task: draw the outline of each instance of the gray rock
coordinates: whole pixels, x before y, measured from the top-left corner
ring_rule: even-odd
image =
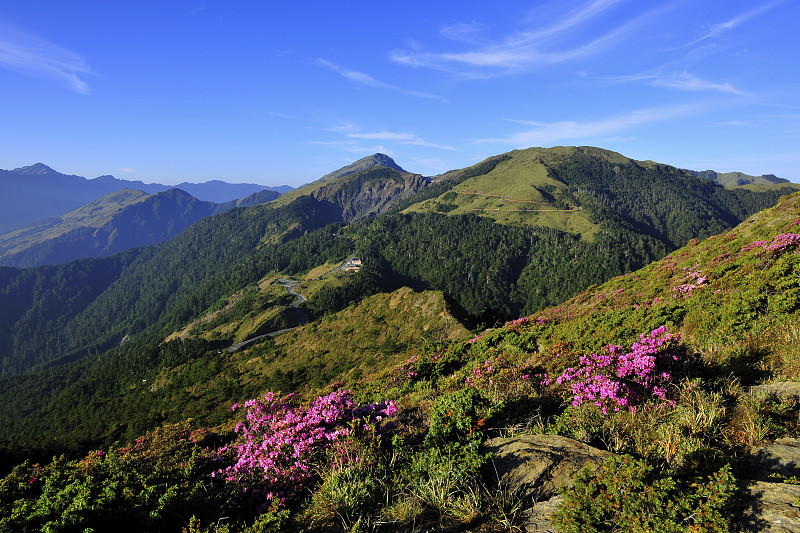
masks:
[[[748,474],[751,479],[764,481],[769,480],[771,475],[777,475],[783,478],[789,478],[794,476],[800,478],[800,439],[787,437],[778,439],[774,443],[756,448],[751,451],[748,463]]]
[[[582,468],[587,465],[596,470],[605,459],[611,456],[609,452],[597,449],[575,440],[555,435],[533,435],[515,438],[495,439],[488,443],[488,451],[492,453],[492,459],[500,483],[521,495],[524,507],[525,530],[530,532],[545,533],[553,532],[549,519],[550,514],[555,511],[562,498],[558,494],[560,488],[574,486],[574,476]]]
[[[732,531],[742,532],[777,533],[795,533],[800,532],[800,486],[788,484],[759,481],[743,482],[739,492],[736,511],[741,515],[734,519]]]
[[[563,498],[560,494],[544,501],[535,503],[534,505],[523,512],[523,516],[525,519],[524,527],[526,532],[544,533],[557,533],[550,522],[550,515],[556,511]]]
[[[492,453],[494,466],[501,484],[519,493],[523,501],[524,531],[540,533],[556,533],[549,519],[562,500],[558,489],[574,486],[574,475],[585,465],[595,469],[612,454],[566,437],[550,435],[534,435],[516,438],[494,439],[488,443],[488,451]],[[784,477],[800,476],[800,438],[783,438],[752,451],[749,466],[751,480],[740,481],[730,519],[731,530],[743,533],[800,533],[800,485],[768,481],[770,474],[776,473]]]
[[[777,396],[780,400],[795,399],[800,399],[800,382],[775,382],[751,387],[749,392],[753,395]]]
[[[560,488],[574,486],[573,476],[582,468],[587,465],[597,469],[604,460],[612,455],[608,452],[601,450],[575,440],[555,435],[534,435],[515,438],[495,439],[489,442],[488,451],[492,453],[494,463],[499,480],[513,490],[520,490],[525,493],[525,497],[535,501],[548,499],[557,494]]]

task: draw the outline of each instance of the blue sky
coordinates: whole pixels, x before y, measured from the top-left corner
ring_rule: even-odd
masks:
[[[0,0],[0,168],[9,169],[41,161],[62,172],[90,177],[109,174],[122,178],[170,184],[211,180],[299,186],[371,153],[384,152],[407,170],[428,175],[471,165],[489,156],[531,146],[590,145],[685,168],[774,174],[800,183],[800,1],[612,0],[404,2],[318,1],[101,1],[55,2]]]

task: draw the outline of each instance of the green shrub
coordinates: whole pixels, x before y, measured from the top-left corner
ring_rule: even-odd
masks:
[[[491,415],[489,401],[474,389],[463,389],[452,394],[438,398],[432,409],[430,426],[424,442],[428,447],[449,442],[458,443],[465,443],[480,437],[479,433],[484,424],[487,417]]]
[[[727,532],[726,507],[735,489],[735,481],[727,465],[704,480],[677,481],[669,472],[654,468],[645,461],[626,456],[615,456],[605,461],[595,473],[585,468],[575,477],[575,487],[564,491],[564,499],[558,509],[551,517],[552,524],[562,533],[595,533],[617,531],[632,533],[669,533],[680,532],[707,533]]]

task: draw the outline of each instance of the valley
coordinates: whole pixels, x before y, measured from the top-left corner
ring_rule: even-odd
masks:
[[[131,530],[212,532],[224,515],[229,532],[282,531],[533,530],[534,522],[563,531],[580,531],[582,517],[600,513],[608,522],[624,520],[628,500],[613,500],[619,512],[611,517],[587,495],[592,487],[631,483],[653,497],[632,514],[703,531],[726,531],[726,519],[763,520],[731,502],[754,497],[747,487],[792,479],[756,474],[750,457],[775,439],[800,436],[800,409],[794,397],[750,394],[753,387],[800,382],[800,355],[796,344],[800,293],[800,185],[767,179],[730,186],[672,167],[592,147],[558,147],[517,150],[431,178],[407,172],[384,154],[373,155],[268,201],[241,205],[196,220],[167,240],[99,257],[31,268],[0,267],[0,467],[0,528],[22,531],[107,527],[111,516],[129,516]],[[561,494],[540,479],[527,488],[508,486],[487,450],[534,439],[590,448],[618,463],[570,477]],[[132,194],[128,205],[139,205],[149,197]],[[84,502],[71,512],[68,500]]]

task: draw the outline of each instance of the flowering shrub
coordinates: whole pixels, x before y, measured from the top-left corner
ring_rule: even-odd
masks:
[[[689,271],[684,284],[675,287],[673,291],[677,293],[690,294],[695,289],[706,284],[708,280],[707,276],[702,276],[699,270],[695,271]]]
[[[792,233],[777,234],[771,242],[758,240],[742,247],[741,252],[746,252],[753,249],[762,249],[768,251],[776,252],[777,255],[786,249],[796,244],[800,243],[800,234]],[[759,250],[756,254],[757,256],[760,252]]]
[[[0,531],[20,533],[91,531],[180,531],[186,524],[186,517],[193,514],[200,520],[210,521],[213,513],[236,513],[231,504],[231,494],[218,484],[208,484],[208,477],[216,467],[214,453],[190,440],[192,432],[188,422],[166,425],[137,439],[133,445],[91,452],[79,460],[69,460],[61,455],[45,465],[32,464],[27,460],[0,479]]]
[[[315,399],[307,409],[293,404],[293,394],[282,397],[267,392],[263,400],[250,400],[245,403],[246,421],[236,425],[237,443],[233,446],[237,460],[233,466],[214,472],[224,476],[226,480],[247,484],[270,504],[281,506],[313,476],[314,462],[322,458],[325,452],[346,437],[371,437],[388,429],[383,419],[394,414],[398,411],[393,401],[359,406],[352,400],[350,390],[340,390]],[[340,457],[341,461],[356,460],[343,453]],[[239,405],[233,405],[233,410],[239,409]]]
[[[419,358],[417,355],[413,355],[401,364],[399,368],[402,373],[406,375],[406,377],[410,379],[418,376],[416,364]]]
[[[669,364],[678,360],[676,343],[681,336],[669,334],[663,326],[641,336],[639,341],[632,344],[629,352],[625,352],[621,346],[607,345],[607,353],[581,356],[579,368],[568,368],[555,380],[559,384],[569,384],[573,397],[572,405],[577,406],[585,402],[591,402],[607,415],[609,409],[616,411],[624,409],[635,410],[637,401],[648,396],[653,396],[666,401],[666,384],[671,380],[671,374],[665,370]]]

